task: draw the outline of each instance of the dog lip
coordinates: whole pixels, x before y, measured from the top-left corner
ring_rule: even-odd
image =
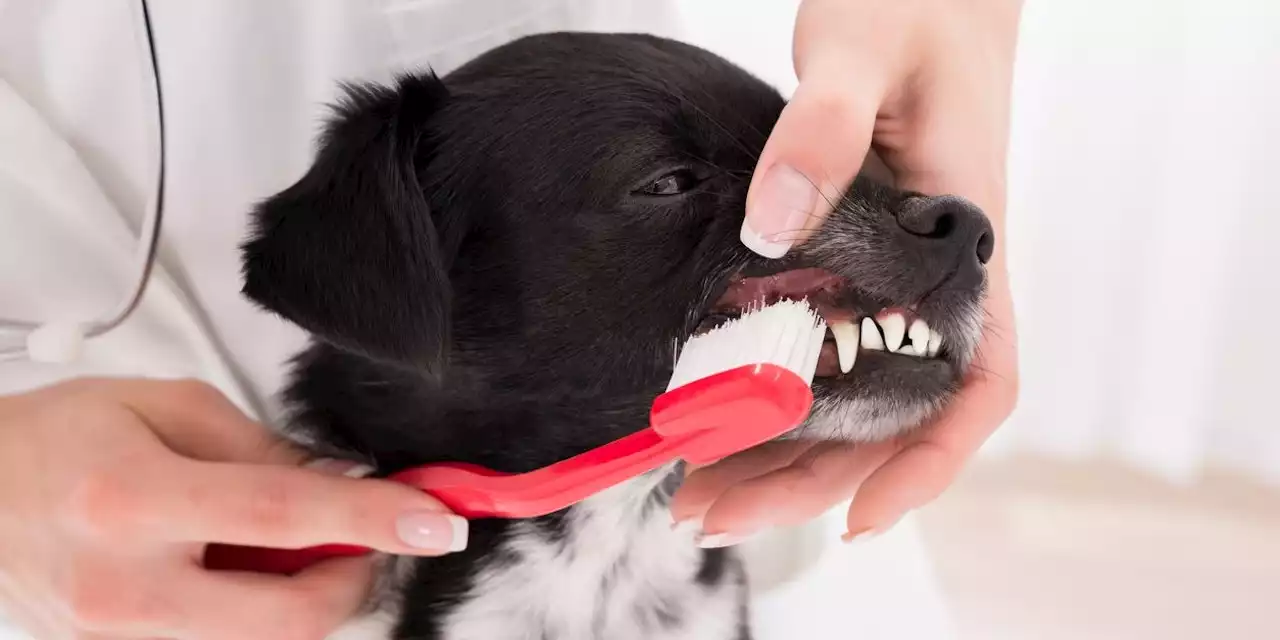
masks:
[[[820,268],[820,266],[794,254],[792,254],[776,259],[754,259],[749,261],[736,273],[732,277],[736,279],[764,277],[795,270],[807,268]]]

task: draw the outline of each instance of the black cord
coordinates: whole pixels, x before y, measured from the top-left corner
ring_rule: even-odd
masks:
[[[140,0],[156,97],[158,150],[158,164],[154,208],[151,217],[151,226],[140,229],[139,240],[147,245],[145,256],[132,292],[111,318],[91,324],[84,329],[83,337],[96,337],[114,329],[126,320],[138,307],[148,285],[157,257],[164,210],[165,179],[167,163],[163,98],[157,50],[149,8],[146,0]],[[26,331],[29,339],[30,333],[40,329],[41,324],[22,321],[16,321],[0,317],[0,332],[16,329]],[[0,343],[0,362],[21,359],[31,355],[25,347],[10,348]]]
[[[150,233],[150,241],[146,249],[147,253],[134,289],[127,303],[109,320],[91,328],[88,336],[97,336],[113,329],[124,321],[138,306],[149,282],[157,255],[163,218],[167,160],[166,151],[164,105],[157,50],[149,7],[146,0],[140,0],[143,20],[150,59],[156,102],[156,113],[159,145],[154,218],[150,229],[141,229],[140,238],[144,239]]]

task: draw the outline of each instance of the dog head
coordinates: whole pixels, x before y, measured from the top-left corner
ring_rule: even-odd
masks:
[[[973,357],[981,327],[985,266],[993,247],[993,230],[982,212],[961,199],[903,192],[859,178],[849,185],[825,224],[786,260],[759,259],[739,242],[749,176],[784,102],[776,90],[704,49],[644,35],[561,34],[528,37],[491,51],[442,79],[426,74],[403,77],[393,87],[352,87],[320,141],[314,164],[296,184],[260,204],[244,255],[244,291],[250,298],[310,331],[325,347],[428,386],[501,403],[504,399],[572,395],[651,398],[664,388],[673,364],[673,345],[742,312],[750,304],[782,298],[808,298],[832,327],[814,386],[817,405],[801,436],[863,440],[886,438],[917,424],[949,399]]]

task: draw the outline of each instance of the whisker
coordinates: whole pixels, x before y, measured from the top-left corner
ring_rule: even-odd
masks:
[[[1006,337],[1003,331],[1003,328],[996,324],[988,324],[984,326],[984,331],[989,332],[993,336],[997,338],[1002,340]]]
[[[970,368],[975,371],[979,372],[985,376],[1003,381],[1008,381],[1005,375],[989,368],[975,363],[970,365]]]
[[[758,137],[759,143],[762,147],[769,137],[762,131],[757,128],[744,118],[738,118],[738,122],[750,130]],[[694,87],[695,90],[699,91],[702,95],[710,100],[712,98],[708,91],[700,87]]]
[[[676,99],[681,105],[685,106],[706,120],[726,136],[737,148],[748,156],[754,162],[758,162],[759,158],[758,152],[752,150],[747,143],[738,137],[721,122],[699,106],[682,93],[675,91],[669,86],[663,85],[662,88],[668,96]],[[742,122],[758,134],[761,134],[747,123]],[[760,143],[761,148],[766,139],[762,136]]]
[[[733,134],[725,124],[697,105],[684,93],[674,90],[671,86],[664,85],[660,87],[671,97],[688,107],[728,137],[729,140],[755,162],[759,162],[759,154],[748,147],[747,143],[737,136]],[[808,176],[804,176],[826,203],[831,211],[838,209],[839,194],[833,202],[832,197],[825,192],[819,184],[815,183]],[[737,118],[737,122],[758,136],[758,144],[762,149],[769,137],[762,131],[753,125],[745,118]],[[710,98],[710,94],[703,88],[696,87],[691,90],[698,92],[704,97]],[[835,183],[824,169],[822,177],[825,181],[834,185]],[[750,171],[730,171],[730,173],[739,173],[749,176],[754,176],[755,170]],[[724,169],[706,159],[700,159],[717,168]],[[810,213],[808,218],[815,218],[820,217]]]
[[[704,157],[686,150],[682,150],[680,154],[685,157],[698,161],[700,163],[708,165],[724,173],[728,173],[732,170],[727,169]]]
[[[813,187],[815,191],[828,205],[831,211],[835,211],[838,206],[838,201],[834,202],[823,191],[820,186],[805,174],[801,173],[800,175]],[[819,217],[811,213],[810,213],[810,217]],[[827,177],[827,181],[832,182],[828,175]]]
[[[759,154],[751,149],[748,145],[732,133],[727,127],[712,116],[702,108],[682,97],[676,96],[681,100],[718,129],[745,154],[750,157],[753,163],[759,161]]]

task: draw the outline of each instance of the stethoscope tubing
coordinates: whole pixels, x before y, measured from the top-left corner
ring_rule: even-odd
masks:
[[[75,328],[81,339],[97,337],[113,330],[133,314],[139,305],[148,285],[157,257],[159,237],[163,222],[165,185],[166,151],[163,97],[157,53],[150,11],[146,0],[139,0],[155,92],[158,162],[154,200],[141,228],[139,242],[140,250],[138,258],[140,265],[129,293],[106,318],[87,322]],[[8,346],[0,345],[0,362],[31,358],[30,339],[47,326],[41,323],[0,317],[0,332],[17,334],[24,337],[19,344]]]

